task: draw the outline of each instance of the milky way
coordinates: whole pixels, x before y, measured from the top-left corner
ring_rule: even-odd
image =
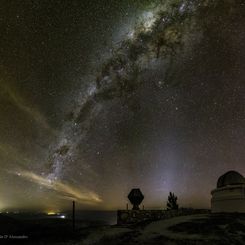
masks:
[[[150,207],[164,207],[168,191],[174,191],[178,196],[182,206],[209,207],[210,190],[215,187],[216,179],[227,170],[234,169],[244,173],[244,152],[242,148],[244,141],[245,112],[244,107],[244,45],[245,34],[243,28],[245,8],[243,1],[173,1],[136,2],[132,4],[128,1],[101,7],[99,2],[85,5],[75,0],[70,5],[65,2],[58,6],[44,2],[29,3],[21,7],[16,4],[6,4],[6,8],[14,10],[1,19],[5,38],[1,43],[3,58],[0,68],[1,74],[1,138],[0,153],[3,169],[1,190],[8,189],[2,196],[3,206],[41,208],[48,206],[63,208],[70,204],[64,199],[76,199],[84,208],[91,204],[97,209],[125,207],[127,192],[133,187],[140,187],[146,197],[145,203]],[[20,37],[24,34],[23,42],[32,47],[30,52],[24,48]],[[36,11],[39,20],[34,21]],[[23,34],[18,34],[18,28],[22,30]]]

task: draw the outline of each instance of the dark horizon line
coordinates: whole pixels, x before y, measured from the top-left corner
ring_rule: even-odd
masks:
[[[0,211],[0,214],[11,213],[16,213],[14,214],[23,213],[35,213],[46,214],[49,212],[47,211],[46,211],[38,209],[20,209],[12,208],[10,209],[4,209]],[[127,209],[123,208],[119,208],[115,209],[76,209],[77,212],[115,212],[119,210],[127,210]],[[209,207],[179,207],[179,209],[194,209],[198,210],[201,209],[205,209],[209,210],[211,208]],[[58,211],[57,211],[51,209],[49,210],[55,213],[55,214],[60,213],[68,213],[72,212],[72,209],[65,209]],[[149,208],[145,208],[144,210],[167,210],[167,208],[151,207]],[[130,210],[132,210],[132,208],[128,208],[129,211]],[[140,210],[143,210],[142,207]]]

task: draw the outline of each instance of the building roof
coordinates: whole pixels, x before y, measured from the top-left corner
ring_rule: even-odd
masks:
[[[229,171],[220,177],[219,178],[217,182],[217,188],[220,188],[228,185],[245,184],[245,178],[239,173],[235,171]]]

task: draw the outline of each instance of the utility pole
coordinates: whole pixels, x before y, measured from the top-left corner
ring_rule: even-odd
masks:
[[[73,231],[75,231],[75,201],[73,201],[73,207],[72,220]]]

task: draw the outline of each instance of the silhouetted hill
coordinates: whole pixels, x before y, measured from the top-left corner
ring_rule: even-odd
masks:
[[[1,215],[0,219],[1,235],[6,233],[16,235],[26,235],[29,239],[1,239],[0,244],[32,244],[47,245],[52,244],[95,245],[131,245],[135,244],[146,245],[171,245],[193,244],[208,245],[233,245],[231,244],[241,245],[245,244],[245,214],[198,214],[194,215],[180,216],[168,219],[155,221],[147,221],[137,224],[125,226],[121,226],[115,225],[111,226],[96,222],[87,223],[83,221],[78,221],[75,232],[72,231],[72,227],[71,220],[67,219],[50,219],[28,220],[17,220]]]

